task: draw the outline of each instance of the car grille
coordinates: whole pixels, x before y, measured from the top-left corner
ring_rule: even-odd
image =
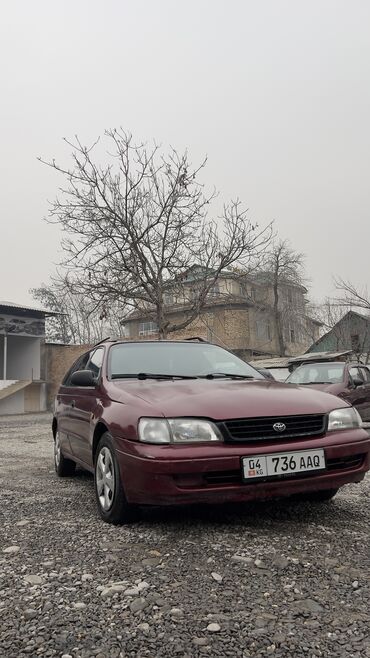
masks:
[[[326,415],[320,414],[313,414],[311,415],[305,415],[269,417],[261,417],[231,420],[226,421],[222,424],[226,431],[224,434],[226,440],[236,442],[251,442],[269,439],[280,439],[284,440],[288,438],[319,436],[325,433],[326,425]],[[277,431],[273,428],[274,424],[284,424],[286,428],[282,431]]]

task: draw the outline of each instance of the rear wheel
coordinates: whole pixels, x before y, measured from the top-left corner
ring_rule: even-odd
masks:
[[[324,502],[329,501],[334,498],[337,493],[339,489],[335,488],[336,489],[328,489],[298,494],[297,498],[302,501],[315,502]]]
[[[137,508],[127,502],[122,483],[119,467],[115,453],[112,437],[108,432],[104,433],[99,442],[95,458],[95,475],[94,480],[96,497],[99,513],[102,519],[108,523],[117,524],[129,523],[137,519]]]
[[[56,473],[60,477],[69,477],[74,475],[76,464],[75,462],[69,459],[65,458],[62,452],[61,447],[60,435],[58,430],[56,430],[54,440],[54,464]]]

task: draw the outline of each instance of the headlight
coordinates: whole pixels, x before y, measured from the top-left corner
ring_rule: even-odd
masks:
[[[139,440],[143,442],[158,444],[169,444],[171,439],[168,422],[164,419],[150,418],[143,418],[139,420],[138,432]]]
[[[139,441],[158,444],[168,444],[173,443],[177,444],[196,443],[215,441],[222,441],[223,439],[221,434],[217,427],[211,422],[200,420],[183,418],[169,419],[143,418],[139,420],[138,431]]]
[[[207,421],[192,419],[170,419],[168,420],[171,430],[173,443],[190,443],[214,441],[222,441],[222,435],[216,426]]]
[[[347,429],[358,428],[362,426],[362,420],[359,414],[356,409],[352,407],[342,408],[334,410],[329,413],[328,427],[328,431],[341,430]]]

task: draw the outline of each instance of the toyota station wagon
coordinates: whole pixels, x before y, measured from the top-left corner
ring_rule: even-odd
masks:
[[[72,476],[77,466],[93,473],[97,505],[101,517],[109,523],[121,523],[134,519],[140,506],[240,502],[292,496],[314,501],[329,501],[343,485],[362,481],[370,466],[370,439],[355,408],[344,400],[315,389],[270,380],[228,350],[201,340],[169,341],[125,341],[108,339],[82,355],[67,372],[56,397],[52,428],[53,432],[55,469],[59,477]]]

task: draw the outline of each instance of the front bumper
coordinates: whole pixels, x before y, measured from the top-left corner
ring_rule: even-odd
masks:
[[[268,441],[255,444],[205,444],[196,446],[152,445],[116,438],[115,442],[122,480],[127,500],[131,503],[146,505],[169,505],[202,503],[238,502],[288,496],[303,492],[337,488],[348,483],[361,481],[370,467],[370,437],[363,429],[329,433],[323,437],[302,441],[302,439],[278,444]],[[328,470],[316,474],[312,472],[288,476],[284,478],[246,483],[242,481],[241,457],[277,452],[275,453],[324,448]]]

